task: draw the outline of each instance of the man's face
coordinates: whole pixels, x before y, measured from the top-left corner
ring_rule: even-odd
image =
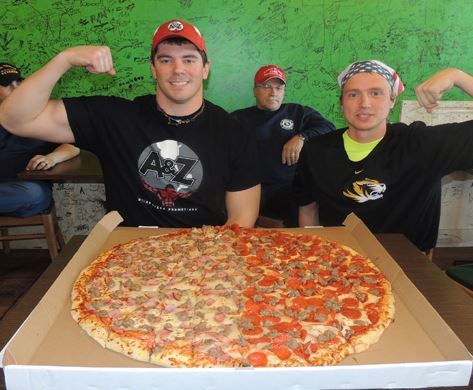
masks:
[[[7,86],[0,85],[0,102],[6,99],[20,83],[19,81],[13,81],[12,83]]]
[[[390,111],[394,105],[395,99],[391,99],[391,89],[387,80],[378,74],[372,73],[359,73],[349,79],[343,87],[341,106],[346,120],[349,126],[349,131],[362,132],[370,132],[367,135],[375,139],[383,136],[386,130],[387,119]]]
[[[157,82],[157,101],[161,108],[167,113],[173,115],[188,115],[198,110],[202,104],[203,98],[203,81],[208,78],[210,63],[208,62],[204,65],[200,53],[193,44],[189,43],[180,45],[163,43],[158,45],[158,49],[151,65],[152,74]]]
[[[276,78],[267,80],[265,83],[255,85],[254,90],[254,95],[256,99],[256,104],[258,108],[264,110],[275,111],[279,109],[283,101],[284,97],[285,89],[285,85],[283,81]]]

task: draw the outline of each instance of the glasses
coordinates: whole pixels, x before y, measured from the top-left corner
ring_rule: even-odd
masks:
[[[285,85],[273,85],[265,83],[263,84],[257,84],[256,87],[261,88],[265,90],[269,90],[272,89],[278,92],[281,92],[285,90]]]

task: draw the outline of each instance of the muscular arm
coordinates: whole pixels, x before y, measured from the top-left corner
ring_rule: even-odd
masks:
[[[74,138],[62,100],[51,100],[50,95],[57,82],[71,67],[82,66],[92,73],[104,73],[115,74],[113,63],[109,47],[80,46],[64,50],[43,67],[25,80],[13,92],[0,106],[0,123],[13,134],[25,137],[31,137],[59,143],[74,143]]]
[[[60,145],[50,153],[46,155],[37,155],[30,159],[27,165],[26,170],[44,170],[49,169],[53,167],[58,163],[68,160],[78,155],[81,150],[73,145],[67,144]]]
[[[318,226],[319,222],[318,207],[316,202],[314,202],[307,205],[301,206],[299,206],[299,226],[303,227],[306,226]]]
[[[226,225],[237,224],[244,227],[253,227],[259,214],[260,193],[261,189],[259,184],[246,190],[238,191],[226,191],[226,206],[228,218],[227,217]]]
[[[415,88],[416,97],[420,105],[424,107],[428,112],[432,112],[438,105],[443,94],[455,86],[459,88],[468,94],[473,97],[473,77],[470,75],[458,69],[452,68],[448,68],[437,73]]]

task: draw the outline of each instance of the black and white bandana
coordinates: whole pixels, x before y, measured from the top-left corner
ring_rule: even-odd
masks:
[[[339,75],[337,79],[339,85],[341,89],[349,79],[356,74],[365,72],[370,73],[374,73],[378,74],[386,79],[390,84],[393,96],[397,96],[404,90],[404,86],[397,73],[391,68],[385,64],[379,61],[375,60],[371,60],[367,61],[363,61],[355,62],[351,64],[343,71]]]

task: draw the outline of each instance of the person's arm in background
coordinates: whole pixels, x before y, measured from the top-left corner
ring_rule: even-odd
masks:
[[[259,213],[260,197],[261,187],[259,184],[255,186],[241,191],[227,191],[225,200],[227,213],[227,220],[225,225],[237,224],[244,227],[253,227],[257,219]]]
[[[57,164],[70,159],[78,155],[80,151],[80,149],[70,144],[61,144],[50,153],[46,155],[36,155],[32,158],[31,158],[26,167],[26,170],[45,170],[49,169],[53,167]]]
[[[77,66],[85,67],[90,73],[104,73],[115,74],[110,49],[104,46],[79,46],[62,51],[43,67],[22,82],[0,105],[0,123],[10,132],[19,136],[35,138],[58,143],[74,143],[74,136],[70,127],[64,105],[62,100],[50,100],[51,93],[58,80],[71,68]]]
[[[283,147],[282,154],[282,163],[290,166],[296,164],[299,158],[300,153],[305,141],[315,136],[321,135],[336,129],[334,125],[323,117],[320,113],[307,106],[303,106],[304,111],[301,128],[298,133],[291,138]]]
[[[420,105],[425,108],[427,112],[431,113],[438,105],[443,94],[455,86],[459,88],[468,94],[473,98],[473,77],[470,75],[456,68],[447,68],[435,74],[415,88],[416,97]]]
[[[299,227],[310,226],[316,226],[320,225],[319,220],[318,210],[318,206],[316,202],[311,203],[303,206],[299,206]]]

